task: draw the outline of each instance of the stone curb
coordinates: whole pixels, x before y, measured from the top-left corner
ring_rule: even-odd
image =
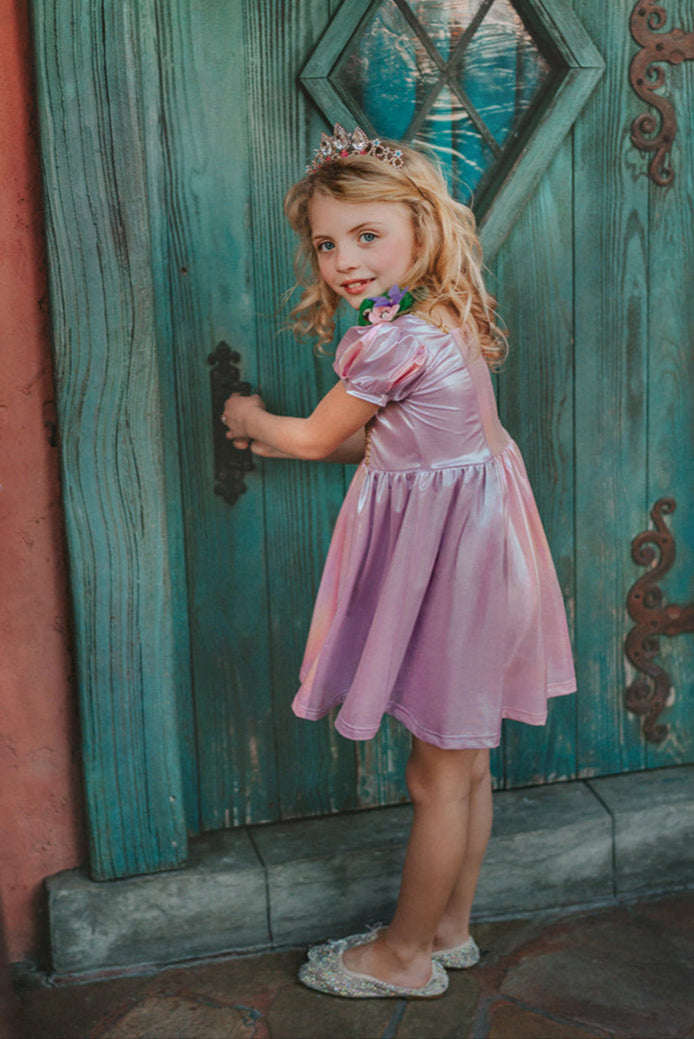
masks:
[[[80,870],[62,872],[47,880],[52,968],[59,976],[148,965],[161,965],[188,959],[311,942],[348,932],[391,917],[412,813],[408,805],[203,835],[191,842],[190,859],[182,870],[101,883],[93,882]],[[475,900],[475,917],[490,918],[605,901],[694,883],[694,765],[496,793],[494,829]]]

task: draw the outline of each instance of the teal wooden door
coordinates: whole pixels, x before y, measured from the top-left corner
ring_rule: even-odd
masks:
[[[672,638],[662,648],[673,684],[666,741],[650,745],[622,697],[633,675],[624,657],[627,591],[640,572],[628,554],[631,538],[647,526],[649,507],[666,492],[678,500],[673,523],[680,555],[665,592],[674,601],[688,601],[694,536],[691,385],[692,303],[684,282],[692,261],[692,62],[672,71],[671,87],[680,117],[675,180],[665,191],[647,178],[647,160],[629,142],[629,126],[644,106],[628,84],[628,64],[636,48],[629,34],[627,6],[591,0],[327,0],[110,3],[106,0],[72,0],[61,7],[34,0],[57,367],[85,739],[85,768],[97,875],[115,875],[182,860],[181,798],[189,832],[401,801],[409,736],[387,719],[377,740],[357,745],[336,735],[329,721],[300,723],[289,710],[324,555],[350,472],[330,465],[258,460],[236,505],[217,495],[209,356],[222,340],[239,353],[242,377],[262,392],[272,410],[304,415],[334,380],[330,362],[292,339],[279,301],[291,284],[292,249],[280,202],[332,120],[361,121],[370,132],[422,139],[436,149],[459,197],[472,197],[502,314],[510,330],[511,356],[497,386],[502,418],[524,452],[565,594],[577,658],[579,694],[553,703],[546,729],[507,723],[494,765],[497,786],[516,786],[691,761],[694,756],[691,636]],[[160,634],[144,646],[154,687],[142,682],[142,651],[127,603],[141,594],[144,558],[153,605],[140,607],[141,630]],[[120,416],[103,465],[89,453],[105,409]],[[115,783],[138,810],[104,811]],[[132,365],[141,345],[155,393],[139,397],[144,362]],[[121,466],[124,442],[135,458],[129,482]],[[136,437],[119,409],[123,401],[139,420]],[[672,2],[673,25],[686,18],[684,1]],[[95,546],[111,561],[110,568],[94,568]],[[129,746],[143,716],[146,739]],[[122,504],[152,499],[145,513]],[[107,606],[123,601],[122,620]],[[142,777],[163,776],[153,788]]]
[[[401,726],[387,719],[377,740],[357,745],[338,737],[329,721],[307,725],[289,710],[328,539],[350,474],[326,465],[262,461],[246,478],[248,491],[232,507],[212,493],[214,467],[206,356],[223,339],[241,354],[242,377],[261,390],[271,409],[303,415],[334,380],[329,358],[316,358],[308,345],[296,343],[277,314],[280,299],[292,283],[292,247],[280,207],[284,191],[301,174],[327,118],[362,122],[371,134],[414,137],[435,147],[461,197],[480,196],[479,212],[501,224],[500,204],[512,221],[520,192],[530,193],[548,161],[537,149],[557,148],[594,84],[602,63],[576,22],[558,28],[535,17],[525,23],[511,2],[411,4],[379,3],[260,5],[157,5],[155,44],[144,87],[162,131],[152,124],[147,165],[160,224],[158,231],[162,338],[172,343],[169,400],[177,402],[169,425],[178,427],[192,680],[184,706],[197,782],[191,768],[191,810],[196,797],[203,829],[389,803],[406,797],[403,775],[410,739]],[[508,770],[501,750],[496,759],[499,784],[515,769],[516,782],[574,775],[575,767],[559,750],[530,758],[520,733],[513,736],[514,763]],[[561,45],[585,59],[581,77],[569,84]],[[565,507],[572,474],[569,466],[561,475],[558,506]],[[554,379],[566,378],[561,358]],[[572,703],[558,708],[572,717]]]

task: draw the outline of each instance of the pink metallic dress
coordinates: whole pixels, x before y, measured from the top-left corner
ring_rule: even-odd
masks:
[[[416,737],[442,748],[485,748],[499,745],[503,717],[541,726],[547,718],[547,698],[573,692],[576,687],[564,606],[547,543],[519,450],[500,424],[487,364],[459,331],[443,331],[409,313],[390,323],[349,329],[338,346],[334,366],[348,393],[381,406],[371,425],[367,458],[358,468],[339,514],[319,589],[293,709],[301,718],[318,719],[340,704],[335,728],[348,739],[372,739],[385,712],[400,720]]]

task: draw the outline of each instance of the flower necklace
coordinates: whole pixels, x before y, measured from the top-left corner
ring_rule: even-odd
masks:
[[[411,292],[407,287],[402,289],[397,285],[393,285],[385,295],[364,299],[359,308],[358,325],[378,324],[392,321],[397,317],[412,310],[418,302],[422,301],[428,294],[427,289],[415,289]]]
[[[429,293],[425,287],[418,287],[410,291],[408,287],[401,289],[397,284],[389,289],[385,295],[364,299],[359,308],[358,322],[359,326],[366,326],[389,322],[400,316],[413,310],[428,297]],[[439,325],[423,314],[418,314],[422,319],[441,328],[445,333],[450,330],[444,325]]]

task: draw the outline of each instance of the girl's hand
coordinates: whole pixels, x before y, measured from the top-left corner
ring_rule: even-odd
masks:
[[[254,410],[265,410],[265,405],[259,395],[243,396],[239,394],[233,394],[225,403],[221,420],[227,427],[226,438],[234,440],[248,440],[248,432],[246,424],[248,415]]]

